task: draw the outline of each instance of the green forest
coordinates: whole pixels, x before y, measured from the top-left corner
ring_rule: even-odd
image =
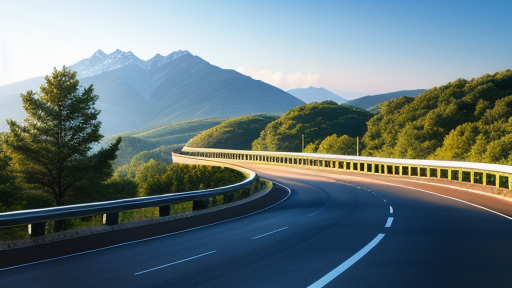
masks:
[[[459,79],[442,86],[430,89],[413,99],[404,97],[389,101],[382,106],[380,113],[373,117],[367,124],[368,130],[362,140],[364,147],[363,155],[383,157],[417,159],[455,160],[505,164],[512,164],[511,154],[512,142],[512,70],[507,70],[469,80]]]
[[[266,114],[253,114],[255,115],[244,116],[231,119],[205,131],[192,139],[186,144],[188,147],[207,148],[229,149],[242,150],[251,150],[252,143],[260,136],[260,132],[270,123],[279,118],[279,116]]]
[[[366,131],[366,122],[374,115],[369,112],[355,107],[342,104],[340,105],[333,101],[326,101],[322,102],[315,102],[297,107],[293,108],[278,119],[267,125],[265,129],[261,132],[260,137],[252,143],[252,150],[292,152],[302,152],[302,135],[304,135],[305,145],[311,145],[315,147],[324,139],[329,136],[334,134],[341,135],[346,135],[350,137],[362,137]]]

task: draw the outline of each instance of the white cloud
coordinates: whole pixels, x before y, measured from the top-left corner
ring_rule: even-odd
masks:
[[[285,91],[296,88],[306,88],[312,86],[316,87],[320,87],[321,79],[321,74],[313,74],[311,73],[303,74],[299,72],[292,74],[286,75],[279,71],[275,72],[268,70],[257,71],[250,68],[240,67],[234,70],[240,73],[252,77],[253,79],[260,80],[269,84],[277,87]]]

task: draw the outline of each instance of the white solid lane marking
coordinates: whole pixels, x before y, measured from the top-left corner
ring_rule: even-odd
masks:
[[[393,217],[388,217],[387,223],[386,223],[385,227],[390,227],[393,221]]]
[[[211,251],[206,253],[205,253],[195,256],[185,259],[171,263],[157,267],[143,271],[136,273],[134,273],[134,275],[138,275],[144,273],[158,269],[176,264],[190,260],[203,256],[217,252],[215,251]]]
[[[307,288],[319,288],[324,286],[342,273],[360,259],[368,252],[379,243],[379,241],[386,235],[381,233],[376,236],[372,241],[363,248],[336,268],[320,279]]]
[[[391,205],[390,208],[390,214],[393,214],[393,209]]]
[[[258,238],[263,237],[276,232],[289,228],[287,227],[283,227],[285,228],[281,228],[271,232],[258,236],[251,238],[253,240]]]

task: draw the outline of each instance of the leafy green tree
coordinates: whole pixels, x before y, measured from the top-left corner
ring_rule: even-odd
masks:
[[[162,176],[167,173],[168,169],[168,165],[151,159],[150,161],[144,164],[137,170],[135,178],[139,188],[139,196],[149,196],[161,194],[166,194],[164,193],[170,189],[165,185],[167,184],[162,182]]]
[[[0,145],[0,212],[5,212],[13,210],[20,210],[22,205],[22,200],[19,194],[19,188],[15,181],[15,178],[10,168],[10,157],[6,156]],[[0,144],[2,143],[5,136],[5,133],[0,133]]]
[[[352,138],[346,135],[343,135],[339,137],[335,134],[332,135],[327,137],[320,143],[317,153],[327,154],[346,155],[357,155],[357,138]]]
[[[321,142],[321,140],[319,139],[306,145],[306,147],[304,147],[304,153],[316,153]]]
[[[100,133],[101,122],[97,118],[100,111],[94,107],[98,97],[95,93],[92,85],[86,88],[81,87],[75,73],[64,67],[61,71],[54,69],[53,75],[45,77],[46,81],[40,88],[41,92],[36,93],[31,90],[21,95],[23,106],[28,115],[24,124],[19,124],[13,120],[7,120],[10,129],[3,146],[8,156],[12,158],[12,166],[16,173],[24,183],[34,186],[53,197],[58,205],[63,205],[67,193],[73,190],[76,185],[90,183],[102,183],[112,176],[112,162],[115,158],[121,141],[120,137],[108,147],[93,151],[93,144],[98,143],[103,137]]]

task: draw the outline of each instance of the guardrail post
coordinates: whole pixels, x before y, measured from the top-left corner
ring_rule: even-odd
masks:
[[[103,224],[110,226],[119,224],[119,212],[113,212],[109,213],[103,214]]]
[[[224,199],[223,197],[224,204],[233,202],[234,196],[234,194],[232,193],[226,193],[228,194],[224,194]]]
[[[28,234],[33,237],[44,236],[45,234],[45,230],[46,222],[39,222],[37,223],[29,224],[28,227]]]
[[[164,206],[160,206],[159,209],[159,217],[163,217],[170,216],[170,205],[166,205]]]
[[[206,209],[208,207],[208,203],[209,203],[208,199],[204,199],[202,200],[194,200],[193,202],[193,206],[192,210],[195,211]]]

